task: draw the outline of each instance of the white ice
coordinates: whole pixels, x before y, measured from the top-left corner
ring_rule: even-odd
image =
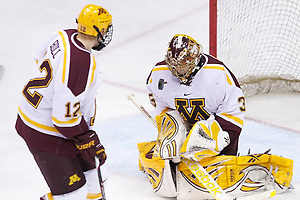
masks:
[[[105,174],[109,176],[106,187],[107,200],[128,199],[133,200],[167,199],[158,196],[153,192],[151,186],[146,177],[138,168],[138,156],[137,143],[156,139],[156,131],[152,124],[143,116],[127,98],[128,93],[134,93],[137,98],[151,114],[152,108],[149,102],[145,88],[145,82],[149,72],[156,62],[163,60],[167,45],[172,36],[178,33],[182,33],[190,35],[203,45],[204,51],[208,53],[208,0],[115,0],[90,1],[70,0],[29,0],[25,1],[17,0],[6,1],[2,0],[0,4],[0,18],[1,32],[0,65],[4,65],[5,73],[0,83],[1,98],[0,132],[1,137],[0,144],[0,199],[7,200],[23,199],[28,200],[38,199],[41,195],[49,191],[43,178],[24,142],[15,131],[14,124],[16,119],[17,103],[22,88],[29,78],[32,71],[37,70],[33,58],[36,47],[55,31],[67,28],[76,28],[75,19],[86,4],[93,3],[104,7],[113,15],[114,31],[113,41],[104,51],[96,54],[96,58],[101,65],[104,80],[99,89],[97,119],[95,127],[107,151],[108,157]],[[299,152],[300,136],[300,94],[269,94],[247,98],[247,110],[245,126],[240,138],[239,152],[246,155],[250,147],[252,153],[260,153],[272,148],[271,153],[289,158],[294,160],[294,174],[292,182],[296,189],[283,195],[279,195],[272,199],[299,199],[300,176],[299,172],[300,166]]]

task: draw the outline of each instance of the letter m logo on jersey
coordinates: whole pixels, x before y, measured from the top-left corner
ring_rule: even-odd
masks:
[[[189,123],[193,124],[200,120],[201,119],[205,120],[209,118],[210,114],[205,110],[205,100],[204,98],[194,99],[189,99],[175,98],[175,103],[176,109]]]

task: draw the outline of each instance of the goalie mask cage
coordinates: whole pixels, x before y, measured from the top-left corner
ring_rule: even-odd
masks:
[[[210,0],[209,12],[210,30],[210,54],[218,58],[228,66],[237,77],[246,96],[262,93],[275,92],[300,92],[300,0]]]

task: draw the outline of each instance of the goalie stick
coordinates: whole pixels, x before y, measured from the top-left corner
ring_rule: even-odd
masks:
[[[197,162],[185,158],[181,158],[182,161],[189,169],[195,176],[205,187],[216,200],[261,200],[269,198],[274,196],[276,193],[275,189],[247,196],[241,197],[234,197],[230,196],[221,188],[204,168]],[[133,102],[144,115],[150,120],[153,125],[157,128],[157,125],[155,120],[149,113],[136,99],[133,94],[129,94],[128,99]]]
[[[127,96],[129,100],[133,102],[142,113],[150,120],[153,125],[157,128],[157,125],[155,120],[148,112],[136,99],[133,94],[131,94]]]

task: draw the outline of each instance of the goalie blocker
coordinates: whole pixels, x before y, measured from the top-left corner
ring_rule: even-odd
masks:
[[[177,197],[177,200],[188,200],[211,199],[213,198],[201,182],[200,183],[184,163],[180,161],[180,155],[196,161],[203,166],[225,192],[231,196],[237,197],[255,194],[269,190],[276,189],[276,193],[281,193],[288,189],[293,175],[293,160],[274,155],[266,154],[257,154],[242,156],[215,156],[227,145],[226,135],[218,125],[216,121],[211,118],[207,121],[197,125],[197,128],[193,127],[186,138],[188,129],[181,116],[177,111],[172,110],[163,113],[156,117],[159,132],[157,141],[138,143],[139,154],[139,167],[147,176],[153,188],[154,192],[160,196],[167,197]],[[200,145],[192,141],[191,138],[195,141],[199,141],[203,140],[204,145]]]

